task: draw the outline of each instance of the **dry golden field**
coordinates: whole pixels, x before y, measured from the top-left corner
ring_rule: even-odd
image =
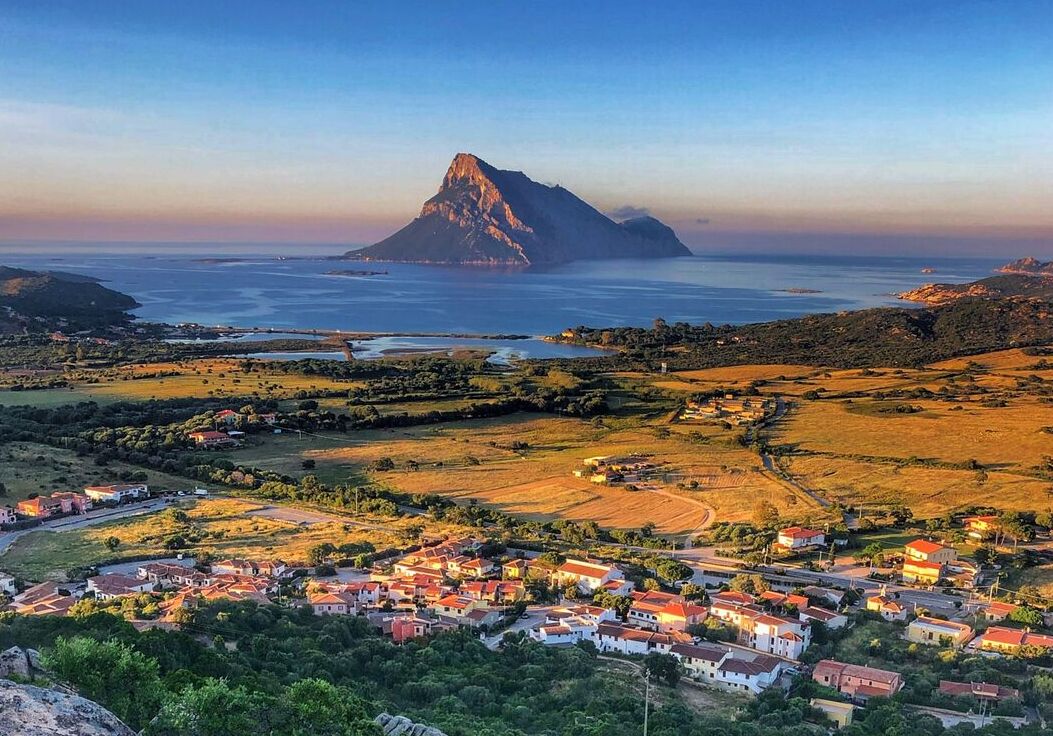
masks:
[[[759,494],[781,501],[791,491],[761,471],[759,458],[745,449],[714,444],[700,445],[689,440],[686,432],[674,431],[656,437],[656,425],[609,429],[578,420],[521,414],[511,417],[361,433],[343,447],[309,449],[304,454],[317,462],[317,473],[332,476],[334,466],[351,476],[379,458],[390,457],[396,464],[397,470],[372,474],[375,481],[406,492],[439,493],[465,501],[471,499],[508,512],[536,518],[590,519],[612,528],[636,528],[651,520],[662,533],[685,534],[710,521],[747,518]],[[586,456],[645,452],[663,465],[664,477],[650,490],[631,491],[620,486],[604,487],[572,475]],[[803,514],[811,507],[808,498],[801,496],[794,501]],[[699,482],[699,490],[676,490],[677,483]],[[513,441],[528,442],[528,450],[510,450]]]
[[[408,543],[398,530],[421,522],[418,518],[364,520],[376,522],[371,526],[348,524],[339,521],[319,520],[307,523],[258,515],[261,504],[231,499],[187,500],[180,505],[191,518],[188,524],[177,523],[169,510],[127,518],[67,531],[32,531],[20,537],[0,558],[4,570],[33,580],[60,579],[73,567],[138,555],[167,555],[162,543],[166,538],[192,530],[203,537],[184,551],[192,554],[205,550],[222,557],[278,558],[290,563],[305,562],[308,548],[324,542],[336,544],[370,542],[378,549]],[[428,522],[428,533],[457,532],[455,527]],[[111,535],[121,540],[116,552],[111,552],[104,543]]]

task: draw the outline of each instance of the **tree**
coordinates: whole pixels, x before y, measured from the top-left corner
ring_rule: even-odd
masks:
[[[677,560],[668,558],[661,558],[655,566],[655,570],[659,578],[667,582],[673,582],[681,580],[689,579],[693,576],[694,572],[691,567]]]
[[[377,733],[379,729],[370,721],[364,703],[352,693],[318,678],[306,678],[295,683],[283,694],[282,703],[291,716],[290,736],[363,736]]]
[[[1021,605],[1008,615],[1009,620],[1029,626],[1034,627],[1042,627],[1044,624],[1044,620],[1040,611],[1034,609],[1027,605]]]
[[[122,541],[117,537],[112,535],[107,537],[104,543],[107,548],[110,552],[115,552],[119,547]]]
[[[752,520],[755,525],[760,528],[771,528],[779,525],[779,515],[778,510],[771,502],[764,500],[758,500],[753,507]]]
[[[767,582],[761,575],[740,573],[735,576],[729,583],[729,588],[734,591],[740,592],[752,595],[756,595],[770,590],[770,586]]]
[[[336,551],[336,547],[332,543],[326,542],[310,547],[307,551],[307,560],[310,565],[316,566],[322,563],[331,555]]]
[[[43,664],[58,679],[74,686],[83,697],[98,702],[134,728],[142,728],[155,713],[160,702],[162,691],[157,662],[134,650],[128,645],[114,640],[102,641],[84,636],[76,636],[71,638],[59,637],[52,648],[43,654]]]
[[[643,665],[647,674],[665,682],[671,686],[675,686],[680,678],[680,671],[679,662],[677,658],[671,655],[653,652],[646,655]]]
[[[251,694],[242,687],[231,687],[223,680],[208,678],[200,687],[188,687],[177,696],[171,696],[166,700],[157,716],[145,732],[149,736],[255,736],[266,731],[262,726],[261,698]]]

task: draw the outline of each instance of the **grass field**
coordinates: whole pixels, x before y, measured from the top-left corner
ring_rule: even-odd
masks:
[[[789,444],[805,450],[815,450],[844,455],[929,458],[948,463],[965,463],[974,458],[987,467],[1024,470],[1039,464],[1053,449],[1053,437],[1040,431],[1053,420],[1053,410],[1045,416],[1033,400],[1019,399],[1001,408],[985,408],[974,404],[958,412],[951,410],[954,405],[943,402],[911,400],[907,403],[922,407],[924,411],[914,414],[859,412],[857,403],[849,404],[843,401],[801,401],[789,421],[774,433],[774,440],[780,444]]]
[[[0,445],[0,477],[7,489],[7,497],[0,497],[0,502],[13,504],[32,493],[49,494],[55,491],[81,490],[85,486],[118,482],[121,471],[143,472],[147,473],[147,483],[155,488],[180,490],[195,487],[194,481],[113,461],[104,466],[97,466],[91,457],[79,457],[73,452],[40,444],[17,442]]]
[[[212,499],[200,501],[185,501],[182,505],[191,519],[188,524],[177,523],[167,510],[68,531],[33,531],[19,538],[0,558],[4,570],[31,580],[60,579],[73,567],[140,555],[167,555],[163,541],[174,534],[186,535],[190,529],[204,538],[186,550],[192,554],[205,549],[217,555],[263,558],[279,558],[291,563],[304,562],[308,548],[323,542],[337,544],[370,542],[378,549],[409,542],[398,530],[420,521],[415,519],[376,520],[389,529],[366,528],[332,521],[304,524],[293,521],[248,514],[260,505],[232,499]],[[121,540],[116,552],[112,552],[103,544],[110,535]],[[457,530],[429,522],[429,534]]]
[[[0,406],[24,405],[54,406],[88,400],[103,403],[125,400],[139,400],[199,397],[231,397],[258,396],[282,400],[293,398],[298,391],[336,390],[347,391],[361,384],[349,381],[338,381],[324,377],[287,374],[245,373],[240,368],[240,360],[224,359],[203,359],[174,363],[137,364],[97,372],[98,382],[77,382],[71,388],[14,392],[0,390]],[[177,375],[154,375],[170,372]]]
[[[656,426],[639,424],[612,429],[577,420],[534,415],[518,415],[510,417],[353,434],[344,446],[303,450],[303,456],[316,460],[316,472],[323,477],[355,476],[375,460],[389,456],[398,469],[372,475],[377,482],[403,491],[438,493],[466,501],[470,498],[510,513],[536,518],[590,519],[611,528],[636,528],[651,520],[662,533],[687,533],[707,520],[711,509],[719,519],[747,518],[759,493],[781,501],[790,491],[760,471],[759,458],[742,448],[692,443],[682,431],[656,437]],[[631,491],[621,486],[603,487],[572,475],[586,456],[644,452],[663,465],[665,473],[658,486],[666,495],[647,490]],[[676,491],[675,485],[697,480],[699,491]],[[513,441],[526,442],[529,448],[520,452],[510,449]],[[809,507],[804,497],[794,499],[803,514]]]

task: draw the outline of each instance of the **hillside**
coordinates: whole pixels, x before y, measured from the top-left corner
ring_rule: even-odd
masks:
[[[907,366],[1012,347],[1047,345],[1053,342],[1053,302],[1039,299],[993,299],[965,298],[925,309],[879,308],[850,312],[810,315],[799,318],[738,326],[724,325],[657,324],[655,328],[598,328],[578,327],[564,333],[560,340],[620,348],[624,351],[619,358],[589,360],[625,363],[642,360],[666,362],[670,369],[777,363],[836,367]]]
[[[941,304],[965,298],[999,299],[1009,297],[1023,297],[1047,299],[1053,299],[1053,274],[1044,275],[1040,272],[1030,274],[1002,269],[1004,274],[962,284],[926,284],[916,289],[898,294],[901,299],[933,305]]]
[[[131,297],[103,286],[91,279],[79,275],[54,272],[39,272],[0,266],[0,305],[6,313],[0,316],[5,328],[10,331],[51,329],[57,327],[80,329],[124,323],[130,320],[127,311],[140,305]]]
[[[370,261],[396,261],[468,265],[531,265],[563,263],[576,260],[621,258],[653,258],[691,255],[671,229],[652,217],[635,218],[618,224],[561,186],[547,186],[533,181],[520,172],[496,169],[472,154],[460,153],[453,160],[436,195],[424,203],[420,216],[390,237],[364,249],[347,253],[348,258]]]

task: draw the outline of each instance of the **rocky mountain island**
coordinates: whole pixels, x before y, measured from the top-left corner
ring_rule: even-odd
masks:
[[[617,223],[566,189],[537,183],[520,172],[497,169],[470,153],[456,154],[436,195],[425,202],[418,217],[390,237],[361,250],[349,252],[346,257],[358,260],[494,266],[555,264],[578,260],[621,258],[659,258],[691,255],[672,229],[652,217],[638,217]]]
[[[1042,262],[1029,257],[1014,261],[997,269],[997,275],[971,282],[961,284],[939,283],[926,284],[915,289],[898,294],[900,299],[934,305],[950,302],[965,298],[997,299],[1018,297],[1027,298],[1053,299],[1053,262]]]

